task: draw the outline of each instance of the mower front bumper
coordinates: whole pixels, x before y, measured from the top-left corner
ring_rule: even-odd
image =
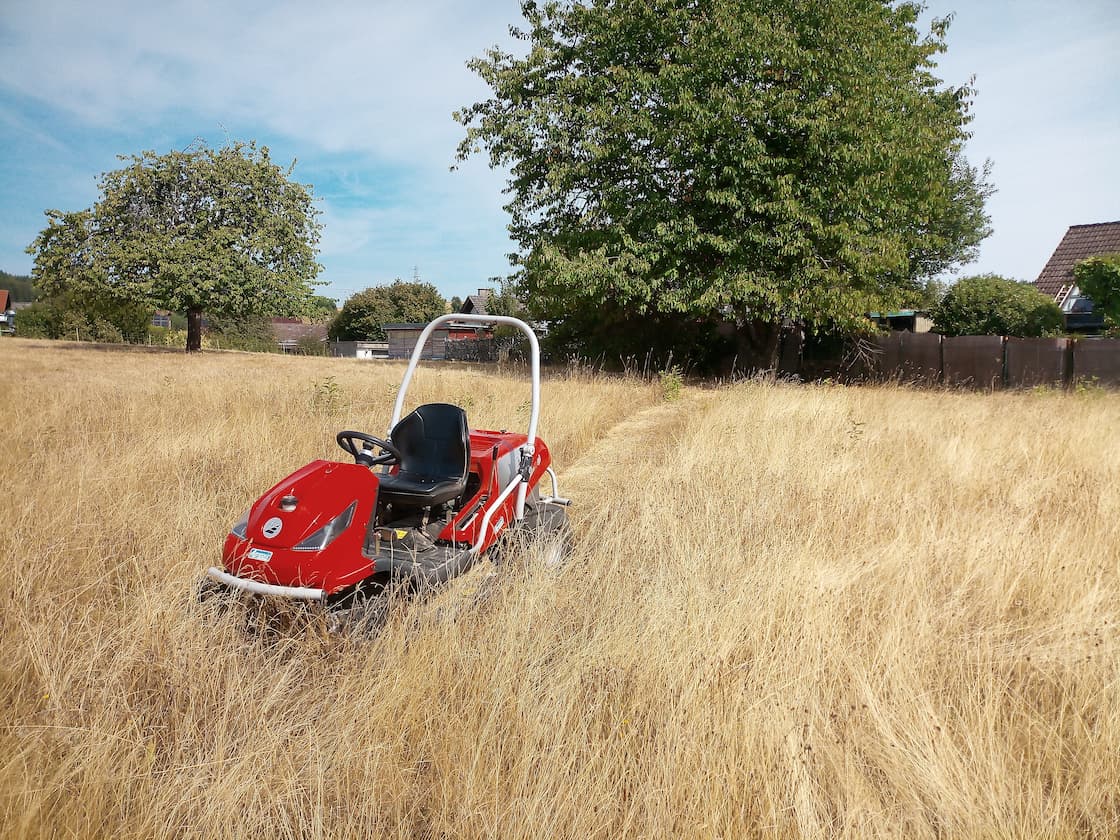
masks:
[[[256,594],[284,597],[294,599],[321,601],[325,599],[324,589],[316,588],[283,586],[265,583],[232,575],[216,567],[210,567],[206,573],[209,577],[236,589]]]

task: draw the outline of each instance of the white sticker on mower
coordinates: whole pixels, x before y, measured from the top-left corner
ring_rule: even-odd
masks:
[[[266,522],[262,528],[262,534],[269,539],[276,537],[281,532],[283,525],[282,520],[278,517],[272,517]]]
[[[247,556],[249,559],[264,562],[270,561],[273,552],[266,550],[257,548],[253,548],[247,552]]]

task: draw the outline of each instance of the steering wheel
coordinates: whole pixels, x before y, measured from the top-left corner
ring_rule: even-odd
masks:
[[[336,437],[337,444],[348,454],[352,456],[357,464],[368,466],[398,464],[401,460],[401,452],[392,443],[367,434],[355,431],[340,431]],[[381,450],[382,454],[375,457],[372,453],[372,447],[376,447]],[[356,446],[356,440],[366,444],[369,448]]]

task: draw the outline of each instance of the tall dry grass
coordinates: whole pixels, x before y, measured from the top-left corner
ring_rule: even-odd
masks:
[[[0,471],[8,500],[0,544],[6,563],[0,631],[0,837],[210,837],[1113,837],[1120,833],[1120,395],[1097,393],[975,394],[746,384],[684,394],[667,404],[656,386],[576,375],[547,381],[541,433],[553,448],[579,540],[571,564],[557,574],[529,558],[482,602],[472,596],[486,565],[430,603],[400,612],[376,639],[333,638],[305,629],[274,637],[246,635],[237,619],[193,604],[190,587],[217,555],[228,525],[266,486],[312,457],[334,457],[333,433],[344,426],[383,433],[401,365],[209,353],[201,358],[88,351],[14,340],[0,343],[7,380]],[[443,367],[423,371],[414,397],[462,402],[475,426],[518,426],[524,419],[525,382],[505,375]]]

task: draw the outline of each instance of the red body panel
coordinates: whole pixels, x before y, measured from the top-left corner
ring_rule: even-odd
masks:
[[[320,588],[332,595],[378,572],[372,559],[363,553],[370,519],[377,512],[378,477],[369,468],[354,464],[316,460],[287,477],[266,492],[250,509],[244,540],[231,533],[226,539],[222,558],[227,571],[235,575],[278,585]],[[439,536],[439,541],[469,546],[477,540],[484,513],[519,470],[520,448],[527,439],[524,434],[478,430],[470,432],[469,499],[465,500]],[[350,525],[322,550],[298,551],[293,548],[357,502]],[[516,490],[493,512],[482,550],[487,551],[515,518]],[[528,488],[536,487],[551,462],[545,443],[537,437]],[[294,510],[281,509],[284,497],[296,497]]]
[[[223,556],[227,571],[239,576],[287,586],[305,586],[335,591],[369,576],[371,563],[362,554],[365,529],[376,503],[378,479],[368,468],[353,464],[318,460],[311,463],[279,482],[255,503],[250,512],[244,541],[231,534],[227,536]],[[349,527],[322,551],[296,551],[294,547],[344,511],[356,500],[357,506]],[[289,494],[298,500],[295,510],[287,512],[280,510],[281,499]],[[281,522],[280,532],[266,531],[266,525]]]

